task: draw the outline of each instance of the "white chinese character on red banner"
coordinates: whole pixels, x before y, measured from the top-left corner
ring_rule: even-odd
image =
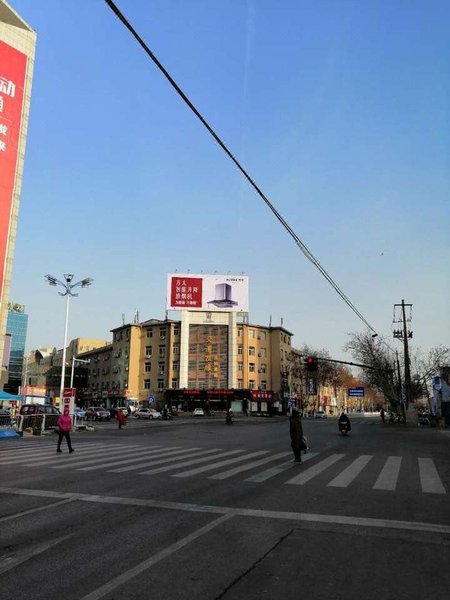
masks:
[[[4,100],[2,96],[0,96],[0,112],[3,112]]]
[[[6,150],[6,143],[4,141],[0,141],[0,151],[1,151],[5,152]]]
[[[0,123],[0,134],[5,136],[7,135],[7,131],[8,129],[7,125]]]

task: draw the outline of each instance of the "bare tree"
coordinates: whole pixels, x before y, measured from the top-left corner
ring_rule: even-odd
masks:
[[[361,378],[363,382],[383,394],[393,410],[398,411],[400,404],[400,391],[398,385],[396,386],[394,380],[394,367],[392,354],[385,340],[380,337],[372,337],[371,332],[367,331],[362,333],[353,333],[349,334],[351,340],[344,346],[344,350],[351,352],[353,358],[361,364],[367,365],[367,368],[361,368]]]

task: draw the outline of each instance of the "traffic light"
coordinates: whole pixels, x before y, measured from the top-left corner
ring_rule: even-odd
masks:
[[[317,357],[311,356],[309,356],[305,358],[304,363],[305,369],[310,372],[317,371],[318,367],[318,361]]]

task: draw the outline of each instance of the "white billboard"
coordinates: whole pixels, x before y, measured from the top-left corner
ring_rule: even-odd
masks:
[[[178,309],[210,311],[223,311],[248,312],[248,277],[239,275],[169,274],[168,276],[166,310]]]

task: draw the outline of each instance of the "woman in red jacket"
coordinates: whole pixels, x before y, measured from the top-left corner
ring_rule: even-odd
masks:
[[[71,443],[70,432],[72,428],[72,418],[69,413],[69,408],[65,406],[64,410],[64,414],[59,416],[57,422],[58,429],[59,435],[57,447],[57,451],[58,453],[62,452],[61,447],[61,441],[65,436],[69,450],[69,454],[75,451],[74,450]]]
[[[118,426],[120,430],[122,427],[122,425],[126,425],[126,418],[124,413],[122,409],[119,408],[117,414]]]

